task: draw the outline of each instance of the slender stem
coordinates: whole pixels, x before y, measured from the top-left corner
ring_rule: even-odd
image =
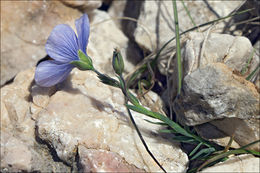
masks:
[[[139,129],[132,115],[130,110],[127,107],[127,111],[131,121],[135,128],[139,137],[145,148],[148,153],[156,163],[163,171],[164,172],[166,173],[166,171],[160,164],[149,149]],[[125,104],[127,104],[129,100],[128,97],[129,99],[126,89],[125,81],[122,75],[120,77],[122,81],[124,86],[121,89],[125,96]]]
[[[178,96],[181,92],[182,82],[182,65],[181,58],[180,41],[180,36],[179,31],[178,16],[176,0],[171,1],[173,2],[174,15],[175,23],[175,29],[176,45],[177,60],[178,70]]]

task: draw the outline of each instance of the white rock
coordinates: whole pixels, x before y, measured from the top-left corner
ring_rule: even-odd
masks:
[[[260,168],[259,165],[260,159],[251,155],[247,154],[243,154],[245,155],[234,156],[228,159],[227,161],[219,163],[211,167],[206,168],[199,172],[205,173],[212,172],[234,172],[241,173],[256,172],[260,172]]]
[[[117,154],[113,152],[108,151],[99,149],[87,149],[87,148],[83,146],[79,146],[79,155],[80,163],[84,172],[144,172],[144,170],[138,169],[133,165],[128,164],[124,159]]]
[[[71,81],[68,80],[60,86],[60,91],[58,91],[51,97],[48,105],[39,115],[37,121],[38,132],[41,139],[48,142],[56,151],[59,157],[64,161],[69,163],[73,160],[78,145],[82,145],[88,149],[103,150],[112,152],[117,154],[125,160],[127,164],[133,165],[139,169],[143,169],[147,171],[160,171],[160,169],[154,162],[148,154],[132,126],[126,113],[123,96],[120,90],[105,85],[99,82],[95,74],[91,72],[83,72],[76,69],[72,71]],[[167,171],[175,171],[182,172],[186,170],[186,166],[188,159],[185,153],[183,153],[179,147],[156,135],[160,127],[142,120],[150,118],[134,112],[132,113],[149,147],[155,156]]]
[[[71,169],[69,167],[60,162],[54,162],[52,157],[49,152],[47,147],[36,142],[35,137],[35,122],[33,119],[32,110],[31,106],[35,104],[30,102],[32,97],[31,96],[30,89],[33,82],[34,73],[34,69],[28,69],[28,70],[18,73],[13,83],[12,83],[1,88],[1,133],[1,168],[0,168],[2,172],[23,172],[21,171],[30,172],[36,171],[49,172],[57,171],[60,172],[67,172]],[[38,107],[38,112],[43,108]],[[37,115],[37,110],[33,112]]]

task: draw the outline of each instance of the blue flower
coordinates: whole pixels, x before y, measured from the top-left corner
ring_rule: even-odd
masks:
[[[71,63],[77,61],[81,60],[78,53],[80,51],[84,53],[87,58],[86,49],[88,43],[89,33],[89,20],[87,14],[85,14],[75,21],[76,31],[77,29],[78,38],[72,28],[68,25],[64,24],[57,25],[53,30],[47,40],[45,47],[47,53],[53,60],[44,61],[39,64],[36,69],[35,74],[35,80],[38,85],[45,87],[49,87],[61,82],[65,80],[73,68],[76,67]]]

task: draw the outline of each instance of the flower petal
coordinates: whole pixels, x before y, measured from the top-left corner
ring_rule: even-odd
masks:
[[[52,31],[49,37],[45,46],[46,51],[48,55],[56,61],[63,63],[69,63],[69,62],[74,60],[78,60],[77,52],[79,48],[78,45],[78,41],[75,33],[72,28],[68,25],[64,24],[59,24],[61,25],[57,25]]]
[[[43,87],[49,87],[61,82],[66,79],[69,74],[74,66],[70,64],[60,64],[59,62],[52,60],[48,60],[50,61],[44,61],[39,64],[36,69],[35,74],[35,80],[37,84]]]
[[[84,15],[79,18],[79,20],[78,18],[75,22],[76,27],[78,36],[78,41],[79,49],[81,49],[86,55],[86,48],[88,43],[89,33],[89,21],[88,16],[87,14],[83,14]]]

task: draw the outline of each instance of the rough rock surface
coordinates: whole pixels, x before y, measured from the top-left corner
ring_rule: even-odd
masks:
[[[27,68],[35,66],[38,61],[46,56],[46,53],[44,47],[46,41],[51,31],[57,24],[61,24],[70,22],[74,22],[74,20],[80,16],[80,12],[71,8],[67,7],[61,3],[57,1],[45,2],[47,1],[20,1],[16,2],[8,1],[1,1],[1,85],[2,85],[16,75],[20,71],[27,69]]]
[[[259,64],[259,57],[257,54],[253,54],[253,47],[250,42],[246,37],[228,35],[226,34],[209,33],[205,32],[205,33],[192,32],[187,35],[185,44],[183,48],[182,47],[183,75],[184,77],[189,75],[197,69],[205,66],[209,64],[218,62],[226,64],[229,67],[237,74],[242,74],[240,73],[246,66],[247,62],[252,58],[250,62],[248,67],[242,76],[247,77]],[[177,83],[176,81],[178,72],[176,62],[172,67],[172,75],[170,78],[171,86],[170,91],[173,99],[176,95],[177,91]]]
[[[1,170],[6,172],[15,171],[20,171],[67,172],[73,169],[97,171],[156,171],[160,170],[145,150],[140,140],[132,126],[125,111],[123,95],[120,90],[101,84],[93,72],[85,72],[74,69],[70,77],[65,81],[55,87],[49,88],[41,88],[33,83],[34,68],[26,71],[19,73],[11,84],[1,88]],[[133,112],[136,121],[139,126],[148,145],[155,156],[167,171],[173,171],[184,172],[187,168],[188,159],[186,154],[182,151],[178,145],[158,136],[157,132],[160,127],[142,120],[150,118]],[[156,102],[155,94],[152,99]]]
[[[42,110],[36,118],[39,137],[51,145],[56,151],[60,159],[70,164],[75,157],[78,145],[82,145],[87,149],[93,149],[98,151],[94,154],[100,155],[100,151],[105,150],[104,156],[109,157],[102,160],[95,160],[92,164],[106,161],[111,155],[118,155],[129,165],[134,165],[136,168],[152,172],[160,170],[145,150],[130,122],[123,106],[124,100],[119,89],[112,88],[100,83],[94,73],[90,72],[83,72],[75,69],[71,75],[71,79],[66,81],[60,85],[58,91],[52,95],[46,108]],[[187,156],[180,149],[177,145],[168,142],[164,139],[159,137],[156,133],[159,129],[158,125],[151,124],[143,120],[148,118],[140,114],[133,113],[135,119],[141,130],[148,145],[155,156],[167,171],[176,171],[181,172],[186,170]],[[92,165],[82,165],[88,169]],[[84,164],[89,162],[80,162]],[[101,167],[95,169],[103,169]],[[95,158],[99,158],[97,155]]]
[[[144,170],[138,169],[133,165],[129,165],[122,157],[117,154],[113,152],[108,151],[99,149],[87,149],[87,148],[83,146],[79,146],[79,155],[80,163],[82,166],[82,171],[87,172],[144,172]]]
[[[239,145],[244,145],[259,139],[259,119],[258,115],[259,111],[259,94],[254,85],[243,78],[233,73],[232,70],[222,63],[212,63],[194,71],[194,72],[184,78],[183,83],[183,90],[180,96],[174,101],[174,108],[178,115],[178,117],[182,123],[193,126],[209,122],[213,123],[214,119],[219,121],[214,121],[214,125],[223,132],[231,136],[235,133],[235,140]],[[259,150],[258,144],[255,149]]]
[[[60,172],[68,172],[71,168],[58,161],[53,163],[53,159],[49,152],[48,148],[40,142],[36,142],[35,135],[35,124],[30,107],[34,104],[30,102],[30,90],[33,79],[34,73],[34,69],[30,69],[19,73],[14,80],[12,84],[4,86],[1,90],[1,172],[19,172],[23,171],[30,172],[34,171],[51,172],[55,171]]]
[[[248,154],[243,155],[235,156],[234,156],[228,159],[227,161],[219,163],[211,167],[206,168],[201,171],[202,173],[217,172],[232,172],[241,173],[256,172],[260,172],[259,163],[260,163],[260,159]]]

